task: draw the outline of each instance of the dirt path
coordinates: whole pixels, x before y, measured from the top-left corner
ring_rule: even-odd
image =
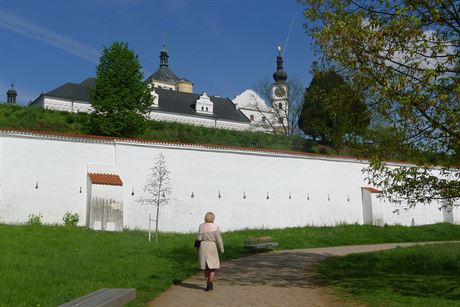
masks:
[[[148,304],[151,306],[176,306],[180,307],[227,306],[324,306],[347,306],[346,302],[341,302],[339,298],[335,297],[331,290],[321,285],[315,277],[315,268],[318,262],[330,256],[339,256],[354,253],[369,252],[390,249],[400,246],[405,247],[419,244],[442,243],[444,242],[421,242],[419,243],[402,243],[335,247],[294,250],[257,254],[222,263],[222,267],[217,273],[217,279],[214,285],[214,291],[206,292],[204,280],[201,273],[196,274],[179,284],[173,286]],[[348,303],[350,305],[356,306],[356,304]]]

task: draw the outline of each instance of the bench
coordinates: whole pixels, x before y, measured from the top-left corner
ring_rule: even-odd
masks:
[[[244,248],[249,250],[258,252],[260,250],[270,250],[279,245],[278,243],[273,241],[273,240],[270,236],[267,236],[263,237],[250,237],[244,240]]]
[[[123,306],[132,300],[136,298],[136,290],[128,288],[120,288],[116,289],[112,288],[103,288],[89,294],[66,303],[58,306],[61,307],[75,307],[79,306],[92,307],[116,307]]]

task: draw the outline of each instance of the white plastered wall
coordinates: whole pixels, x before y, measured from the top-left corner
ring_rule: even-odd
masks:
[[[43,108],[48,109],[62,111],[78,113],[78,112],[83,113],[90,113],[94,110],[90,104],[86,102],[82,101],[74,100],[70,100],[59,98],[47,97],[45,96],[43,100]]]
[[[256,129],[248,122],[240,122],[216,119],[210,116],[209,118],[201,116],[187,115],[183,115],[176,113],[169,113],[158,111],[153,107],[149,115],[150,119],[169,122],[174,122],[206,127],[242,131]],[[78,112],[85,113],[91,113],[94,109],[88,102],[64,99],[62,98],[58,98],[42,96],[38,102],[36,102],[35,106],[40,106],[46,109],[78,113]],[[258,130],[264,130],[263,128]]]
[[[223,230],[249,228],[268,228],[313,225],[334,225],[342,223],[363,223],[363,199],[361,187],[366,186],[361,170],[367,166],[366,162],[350,159],[224,149],[184,145],[172,145],[123,141],[103,141],[52,136],[48,137],[5,132],[0,134],[0,223],[21,223],[27,221],[28,214],[41,213],[46,223],[61,223],[62,216],[68,211],[77,212],[80,216],[80,225],[85,225],[87,198],[87,172],[100,170],[118,174],[122,179],[123,225],[132,228],[148,229],[148,213],[156,213],[154,208],[143,205],[139,202],[148,173],[160,153],[164,154],[172,182],[172,192],[170,204],[160,209],[160,231],[194,232],[208,210],[215,212],[217,217],[216,222]],[[384,224],[414,225],[443,222],[443,215],[436,204],[429,206],[418,206],[399,215],[393,213],[396,205],[383,203],[373,193],[371,201],[374,206],[381,206]],[[452,218],[459,223],[457,210]],[[34,187],[38,181],[38,190]]]
[[[87,142],[71,140],[62,140],[38,136],[18,135],[3,136],[0,139],[1,146],[0,161],[0,184],[1,188],[0,203],[0,223],[22,223],[27,221],[29,215],[42,213],[44,223],[62,223],[62,218],[66,212],[77,212],[80,217],[79,225],[85,225],[86,217],[87,167],[88,163],[113,164],[115,159],[114,144],[107,143]]]
[[[149,211],[154,212],[154,208],[142,207],[136,201],[136,197],[141,193],[149,167],[161,151],[164,155],[173,180],[173,193],[170,205],[161,209],[160,225],[161,229],[171,231],[180,229],[182,231],[194,230],[208,210],[216,213],[219,225],[224,229],[259,228],[263,227],[267,228],[312,225],[334,225],[338,223],[362,223],[360,187],[363,181],[360,175],[361,164],[357,163],[336,162],[291,158],[233,152],[218,152],[211,150],[187,150],[176,148],[169,148],[119,145],[117,147],[117,158],[125,187],[124,201],[125,207],[125,223],[141,228],[145,228]],[[351,173],[358,175],[341,182],[339,188],[332,183],[330,178],[342,177]],[[138,191],[134,197],[129,193],[133,190]]]
[[[245,123],[229,121],[219,120],[215,119],[211,117],[207,118],[199,116],[186,116],[178,114],[161,112],[161,111],[152,110],[149,115],[150,119],[161,121],[183,123],[197,126],[201,126],[211,128],[217,128],[240,131],[249,130],[250,126],[249,122]]]

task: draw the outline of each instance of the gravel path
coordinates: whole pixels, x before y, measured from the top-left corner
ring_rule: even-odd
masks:
[[[344,302],[334,295],[330,289],[321,285],[315,274],[315,269],[318,262],[330,256],[339,256],[353,253],[370,252],[417,245],[418,244],[447,243],[445,242],[420,242],[418,243],[405,243],[347,246],[293,250],[256,254],[223,263],[221,269],[217,271],[217,279],[214,285],[214,291],[206,292],[204,279],[201,272],[192,276],[181,283],[173,286],[149,303],[149,306],[182,307],[227,306],[303,306],[358,306],[352,302]]]

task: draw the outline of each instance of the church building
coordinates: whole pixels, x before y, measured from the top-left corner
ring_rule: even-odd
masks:
[[[288,88],[286,83],[287,75],[282,66],[283,60],[280,47],[277,59],[277,70],[273,76],[275,82],[272,86],[272,108],[252,90],[247,90],[232,99],[209,95],[205,92],[198,94],[193,92],[193,82],[183,77],[179,77],[169,68],[169,53],[164,45],[160,52],[160,64],[158,69],[144,81],[149,85],[153,99],[153,103],[150,109],[149,118],[153,120],[182,123],[213,128],[246,131],[286,132],[288,112],[287,94]],[[48,92],[43,93],[32,102],[29,106],[69,112],[84,112],[89,113],[93,111],[89,98],[89,90],[95,87],[95,78],[89,78],[79,83],[66,83]]]
[[[251,126],[253,130],[282,133],[286,134],[289,130],[289,120],[289,102],[288,93],[287,74],[283,68],[283,58],[281,52],[281,47],[278,47],[277,65],[277,69],[273,76],[275,83],[271,85],[269,97],[269,104],[252,89],[247,89],[233,99],[233,101],[239,110],[245,114],[251,121]]]

